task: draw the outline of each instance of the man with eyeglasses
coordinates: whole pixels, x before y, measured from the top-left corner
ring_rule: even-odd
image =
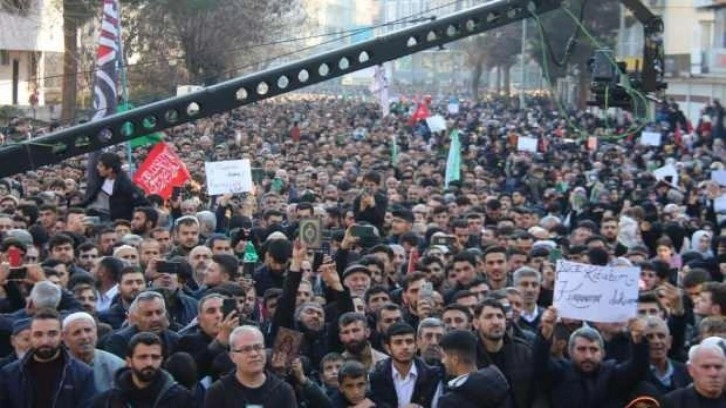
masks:
[[[230,349],[229,354],[236,367],[235,371],[224,376],[210,387],[206,394],[204,406],[218,408],[240,406],[241,402],[247,406],[284,407],[297,407],[297,402],[295,394],[291,386],[282,380],[273,375],[268,375],[265,371],[266,362],[267,358],[263,334],[257,327],[246,325],[235,329],[230,336]]]

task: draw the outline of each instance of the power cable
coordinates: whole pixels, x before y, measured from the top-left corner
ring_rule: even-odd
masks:
[[[392,21],[366,27],[361,27],[354,29],[348,30],[346,35],[337,38],[282,54],[241,66],[230,68],[216,75],[203,78],[201,79],[208,79],[216,77],[223,74],[241,70],[277,60],[277,59],[297,54],[329,44],[337,42],[356,35],[366,31],[381,27],[410,23],[413,18],[439,10],[456,4],[459,0],[455,0],[444,4],[402,17]],[[248,48],[274,44],[282,42],[293,42],[303,40],[308,38],[297,39],[293,38],[291,39],[281,40],[266,44],[259,44]],[[85,110],[82,114],[84,116],[94,113],[99,110]],[[315,36],[331,36],[341,34],[339,33],[320,34]],[[72,124],[81,114],[79,111],[70,121]],[[44,144],[39,144],[31,142],[22,142],[25,144],[33,144],[45,146]],[[433,16],[424,18],[427,20],[433,20],[437,17]],[[44,78],[62,77],[65,75],[51,76]],[[87,70],[82,72],[88,73],[97,69]],[[4,146],[13,145],[11,143]]]

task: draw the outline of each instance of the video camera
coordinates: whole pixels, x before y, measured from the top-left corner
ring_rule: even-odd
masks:
[[[636,68],[635,72],[627,72],[627,63],[620,61],[616,61],[612,49],[597,50],[587,63],[592,79],[590,90],[593,99],[588,101],[588,105],[603,108],[618,107],[629,111],[646,109],[642,102],[639,107],[634,101],[634,92],[641,93],[653,101],[658,102],[648,91],[644,86],[643,74]],[[655,91],[659,92],[667,88],[667,83],[658,81]]]

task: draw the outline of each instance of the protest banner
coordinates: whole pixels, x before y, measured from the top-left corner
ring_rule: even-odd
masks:
[[[426,118],[426,122],[431,132],[438,132],[446,130],[446,122],[443,116],[439,115],[437,115]]]
[[[653,132],[645,131],[641,133],[640,144],[648,146],[660,146],[662,142],[662,136],[660,132]]]
[[[447,112],[451,115],[456,115],[459,113],[460,109],[460,103],[458,99],[459,98],[453,97],[448,100],[447,108]]]
[[[556,266],[556,278],[555,282],[553,304],[557,308],[559,317],[593,322],[606,323],[614,323],[625,322],[637,315],[637,307],[640,273],[640,267],[615,267],[591,265],[559,260]]]
[[[190,179],[190,175],[184,163],[164,142],[160,142],[150,151],[146,159],[135,173],[133,181],[148,194],[157,194],[165,199],[170,199],[174,187],[182,186]]]
[[[678,189],[679,181],[679,176],[677,168],[673,164],[669,164],[654,170],[652,173],[656,179],[656,180],[668,183],[674,188]]]
[[[711,174],[711,178],[712,180],[717,182],[718,185],[722,187],[726,187],[726,170],[712,170]]]
[[[537,149],[538,139],[531,137],[519,136],[517,142],[517,150],[522,151],[536,153]]]
[[[252,191],[253,185],[251,170],[251,165],[248,159],[227,161],[211,162],[205,162],[205,169],[207,185],[207,192],[210,196],[228,194],[235,194]]]

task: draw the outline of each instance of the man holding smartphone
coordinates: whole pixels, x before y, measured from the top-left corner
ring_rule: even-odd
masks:
[[[379,188],[381,181],[381,175],[376,172],[369,172],[363,178],[363,191],[355,198],[353,207],[355,220],[358,222],[365,221],[375,226],[379,231],[383,230],[384,219],[388,204],[388,200],[385,195],[379,192]]]

